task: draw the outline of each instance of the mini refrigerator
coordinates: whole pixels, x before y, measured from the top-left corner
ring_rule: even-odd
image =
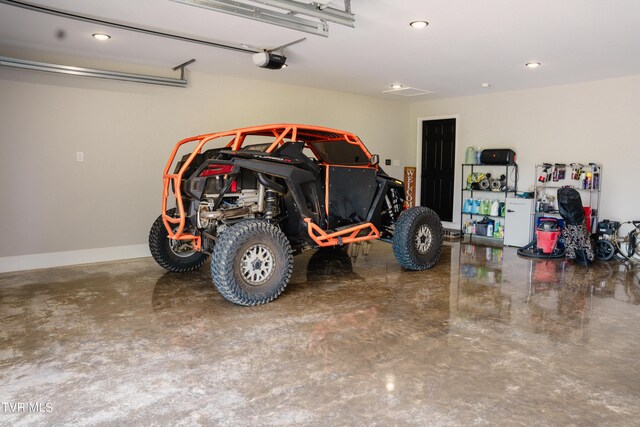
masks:
[[[522,247],[526,245],[531,241],[532,231],[532,218],[534,198],[528,199],[512,197],[506,199],[504,227],[504,245],[509,246]]]

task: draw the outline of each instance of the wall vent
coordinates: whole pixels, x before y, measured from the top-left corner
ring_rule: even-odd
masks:
[[[408,97],[432,94],[435,92],[411,87],[403,87],[398,89],[392,89],[383,91],[383,93]]]

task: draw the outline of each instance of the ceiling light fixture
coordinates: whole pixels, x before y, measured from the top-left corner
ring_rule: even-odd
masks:
[[[413,21],[409,23],[410,26],[417,29],[421,29],[426,27],[430,24],[426,21]]]
[[[403,85],[398,83],[396,83],[389,86],[393,89],[399,89],[403,88]]]
[[[529,62],[525,64],[526,67],[531,68],[536,68],[540,66],[542,64],[539,62]]]
[[[483,84],[482,82],[481,87],[486,88],[492,87],[491,86],[491,84],[487,82],[484,83]]]
[[[97,40],[104,41],[108,40],[112,37],[110,35],[103,33],[95,33],[91,35]]]

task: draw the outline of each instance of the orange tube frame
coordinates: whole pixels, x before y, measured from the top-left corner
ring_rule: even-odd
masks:
[[[307,230],[309,235],[319,247],[334,246],[368,240],[372,240],[380,238],[380,234],[377,228],[371,223],[364,223],[342,230],[328,234],[315,224],[314,224],[310,218],[305,218],[304,220],[307,224]],[[363,230],[368,230],[368,234],[364,236],[356,237]]]
[[[178,142],[173,149],[163,173],[162,219],[169,238],[175,240],[192,241],[195,250],[202,251],[202,238],[185,232],[186,218],[182,197],[181,183],[185,172],[198,154],[202,152],[203,146],[214,139],[229,136],[234,138],[224,147],[237,151],[241,148],[247,135],[275,135],[275,139],[265,152],[270,153],[279,145],[283,144],[286,136],[291,133],[291,140],[296,140],[299,135],[303,141],[305,136],[314,136],[314,132],[325,132],[338,135],[337,137],[321,139],[317,142],[325,142],[343,140],[351,144],[358,145],[370,159],[371,154],[357,136],[351,133],[335,129],[317,126],[293,124],[274,124],[250,127],[189,137]],[[304,218],[308,225],[309,236],[320,246],[332,246],[366,240],[378,239],[380,235],[376,227],[370,223],[365,223],[343,230],[329,234],[312,222],[310,218]],[[177,173],[169,173],[178,151],[182,145],[199,140],[197,145]],[[174,195],[178,217],[174,218],[166,214],[171,182],[173,182]],[[366,236],[356,237],[359,232],[369,228],[369,232]],[[176,223],[178,228],[174,230]]]

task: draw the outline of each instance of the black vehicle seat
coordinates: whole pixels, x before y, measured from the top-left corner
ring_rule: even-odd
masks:
[[[250,151],[263,152],[272,144],[270,143],[263,143],[259,144],[247,145],[240,148],[240,151]]]
[[[285,157],[300,161],[302,162],[301,166],[305,169],[310,171],[316,175],[320,174],[321,169],[318,163],[303,153],[303,151],[305,144],[302,142],[287,141],[274,152],[274,154],[281,157]]]
[[[311,158],[304,154],[303,150],[305,146],[304,142],[287,141],[272,153],[277,156],[299,161],[299,167],[314,174],[315,178],[315,182],[311,184],[314,188],[316,197],[312,197],[309,193],[303,190],[307,199],[308,207],[312,211],[317,213],[319,217],[319,224],[324,225],[325,221],[324,190],[324,167],[320,166],[317,160]]]

